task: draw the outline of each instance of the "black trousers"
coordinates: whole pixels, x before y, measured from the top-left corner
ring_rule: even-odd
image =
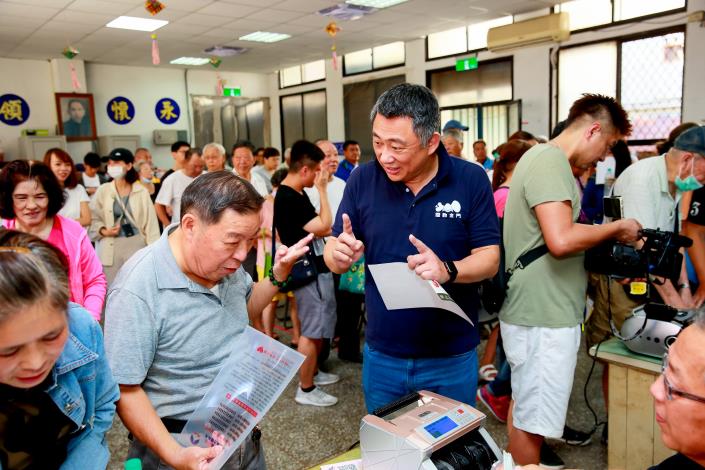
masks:
[[[364,294],[356,294],[341,290],[338,293],[338,318],[336,328],[339,336],[338,349],[338,356],[343,359],[358,360],[360,353],[360,340],[358,327],[362,314],[362,306],[364,302]]]

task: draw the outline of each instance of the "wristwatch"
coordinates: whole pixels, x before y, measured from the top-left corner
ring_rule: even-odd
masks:
[[[458,273],[457,269],[453,261],[443,261],[443,264],[449,276],[447,283],[451,283],[454,282],[457,277]]]

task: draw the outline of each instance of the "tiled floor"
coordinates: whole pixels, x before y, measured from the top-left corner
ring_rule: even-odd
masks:
[[[358,440],[359,421],[365,414],[361,385],[361,365],[339,361],[333,352],[327,364],[329,370],[339,374],[342,378],[339,383],[325,387],[326,391],[338,397],[340,402],[333,407],[321,408],[297,405],[294,401],[296,378],[289,386],[264,419],[262,423],[264,449],[269,470],[294,470],[305,469],[346,450]],[[552,445],[567,464],[567,468],[596,469],[606,469],[606,447],[600,443],[600,428],[590,444],[584,447],[575,447],[559,444]],[[568,419],[568,424],[577,429],[588,430],[593,427],[594,419],[584,403],[583,388],[592,362],[582,350],[578,362]],[[121,470],[126,452],[126,432],[116,416],[116,424],[108,436],[112,454],[109,470]],[[597,364],[588,385],[587,394],[602,421],[605,415],[600,384],[602,366]],[[487,429],[501,447],[507,445],[506,428],[490,416],[486,421]],[[282,340],[288,337],[282,334]]]

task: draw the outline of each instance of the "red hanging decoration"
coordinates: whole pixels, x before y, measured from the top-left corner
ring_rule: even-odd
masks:
[[[151,36],[152,42],[152,61],[153,65],[159,65],[160,63],[160,57],[156,34],[152,34]]]
[[[72,87],[74,91],[75,92],[76,92],[80,91],[81,87],[81,85],[78,78],[77,72],[73,63],[69,63],[71,74]]]
[[[157,0],[147,0],[145,3],[145,9],[153,16],[157,14],[165,8],[165,5]]]
[[[336,72],[338,69],[338,60],[337,53],[334,45],[332,48],[332,62],[333,68]]]
[[[216,95],[219,96],[223,96],[224,90],[224,81],[219,74],[216,74],[217,79],[216,88]]]
[[[326,26],[325,30],[330,37],[334,41],[331,47],[332,55],[332,61],[333,69],[337,71],[338,69],[338,58],[336,50],[335,36],[341,31],[341,29],[336,22],[331,22]]]

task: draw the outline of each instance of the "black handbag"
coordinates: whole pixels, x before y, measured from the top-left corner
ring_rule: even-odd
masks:
[[[293,265],[288,282],[284,287],[280,287],[278,291],[286,293],[305,286],[316,280],[318,273],[314,257],[309,251],[298,259]],[[273,222],[272,229],[272,268],[274,265],[275,256],[276,250],[276,229]]]

